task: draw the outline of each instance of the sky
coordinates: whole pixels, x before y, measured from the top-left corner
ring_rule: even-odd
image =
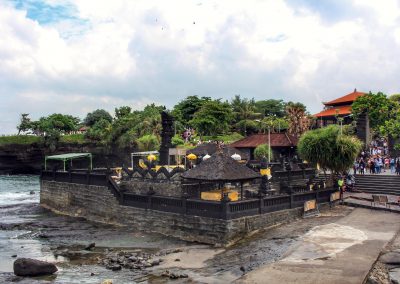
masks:
[[[249,0],[245,1],[227,0],[167,0],[0,0],[0,134],[15,134],[21,113],[29,113],[32,120],[54,113],[70,114],[84,118],[87,113],[101,107],[113,113],[115,107],[126,105],[138,110],[150,103],[165,105],[169,108],[189,95],[207,96],[217,99],[229,100],[238,94],[245,98],[290,100],[303,102],[312,114],[322,110],[322,103],[347,94],[355,90],[369,92],[399,93],[400,55],[400,0]]]

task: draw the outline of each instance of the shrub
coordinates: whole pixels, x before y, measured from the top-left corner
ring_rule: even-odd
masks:
[[[260,160],[265,157],[268,159],[268,156],[271,155],[270,158],[271,161],[273,159],[273,155],[271,147],[270,148],[268,144],[262,144],[258,146],[257,146],[254,151],[254,155],[257,160]]]
[[[137,140],[138,147],[140,151],[149,151],[158,150],[160,146],[160,144],[156,136],[151,134],[149,135],[145,135],[141,137],[138,139]]]

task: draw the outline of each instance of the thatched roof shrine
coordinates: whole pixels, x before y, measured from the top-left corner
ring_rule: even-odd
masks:
[[[209,181],[227,182],[232,181],[242,181],[255,179],[261,177],[261,175],[244,165],[239,163],[230,157],[225,154],[221,151],[216,151],[210,158],[206,160],[201,162],[198,166],[184,173],[183,173],[182,177],[186,179]]]

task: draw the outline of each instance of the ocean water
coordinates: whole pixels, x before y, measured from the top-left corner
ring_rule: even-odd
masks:
[[[0,224],[16,224],[35,219],[37,216],[39,197],[39,176],[0,176]],[[12,265],[15,259],[12,256],[16,254],[19,257],[25,257],[36,258],[44,260],[51,260],[53,257],[49,249],[45,248],[39,241],[23,237],[29,234],[29,231],[21,230],[0,230],[0,272],[12,272]]]
[[[32,175],[18,175],[16,176],[0,175],[0,205],[1,207],[19,204],[34,203],[38,203],[39,199],[39,189],[40,191],[39,182],[39,177]],[[35,194],[29,194],[32,190]]]
[[[117,283],[136,283],[133,279],[141,276],[134,271],[126,270],[119,272],[114,272],[96,264],[79,264],[62,257],[54,255],[54,246],[58,246],[61,239],[63,244],[85,244],[96,241],[96,247],[113,247],[154,249],[163,248],[173,248],[177,245],[182,246],[184,242],[172,240],[158,235],[146,235],[139,232],[125,232],[120,234],[120,229],[108,226],[94,225],[83,220],[66,219],[61,216],[57,216],[40,207],[39,203],[40,195],[40,185],[39,176],[17,175],[12,176],[0,175],[0,283],[19,283],[23,284],[30,283],[59,283],[64,284],[85,283],[89,284],[100,283],[105,279],[112,279]],[[16,259],[21,257],[38,259],[55,263],[59,270],[55,275],[45,277],[14,279],[13,264]],[[61,235],[54,239],[38,238],[37,233],[43,229],[34,226],[34,231],[29,231],[27,224],[44,224],[49,219],[53,226],[55,218],[60,218],[60,227],[66,226],[63,231],[58,231]],[[69,236],[68,228],[78,231],[76,238],[66,240],[62,239]],[[96,239],[90,239],[92,232]],[[81,238],[79,232],[84,233]],[[94,272],[96,276],[92,276]]]

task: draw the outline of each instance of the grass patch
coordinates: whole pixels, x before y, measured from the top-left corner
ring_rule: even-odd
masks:
[[[44,142],[43,141],[43,138],[39,136],[29,135],[14,135],[10,136],[0,136],[0,145],[8,145],[12,144],[25,145]]]
[[[60,137],[60,142],[66,143],[77,144],[82,144],[86,142],[87,142],[84,136],[84,134],[71,134],[69,135],[64,135]]]

